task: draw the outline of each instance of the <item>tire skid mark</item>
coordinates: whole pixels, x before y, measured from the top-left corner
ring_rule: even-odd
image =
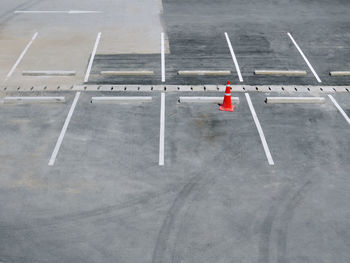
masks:
[[[195,202],[190,202],[189,204],[183,212],[183,220],[181,220],[178,224],[177,231],[175,235],[175,239],[172,245],[171,254],[171,263],[180,263],[185,262],[185,258],[184,260],[183,255],[182,249],[183,247],[182,245],[180,250],[178,246],[185,243],[186,241],[185,237],[184,239],[183,237],[185,233],[187,236],[187,232],[184,232],[184,228],[189,220],[185,220],[189,218],[190,218],[189,214],[195,214],[196,210],[197,212],[199,208],[199,206],[195,206]],[[202,182],[206,179],[204,177],[200,184],[199,185],[203,187],[201,187],[197,186],[198,190],[197,191],[193,191],[192,196],[192,200],[196,199],[199,194],[205,194],[202,192],[206,191],[205,195],[206,193],[207,195],[209,191],[209,187],[213,186],[215,182],[215,178],[209,178],[209,176],[205,182]]]
[[[277,231],[277,263],[288,263],[289,261],[287,257],[287,240],[289,223],[290,223],[294,216],[295,209],[298,207],[303,200],[307,191],[311,188],[312,184],[311,180],[307,180],[297,191],[292,197],[287,204],[284,210],[281,215],[280,220],[280,225]]]
[[[6,13],[0,16],[0,24],[2,27],[15,16],[14,12],[19,9],[21,9],[26,10],[26,9],[34,6],[39,3],[43,1],[44,0],[30,0],[18,5],[14,8],[10,10],[7,10]],[[1,28],[0,30],[1,32]]]
[[[298,206],[303,199],[306,193],[312,185],[311,177],[309,178],[304,178],[302,185],[295,193],[293,190],[293,186],[287,186],[282,189],[276,199],[278,202],[270,206],[269,210],[260,227],[259,251],[258,262],[261,263],[271,263],[270,252],[270,247],[273,241],[271,237],[274,231],[277,235],[277,242],[276,246],[277,254],[277,263],[288,263],[286,254],[287,250],[287,238],[288,226],[294,215],[295,208]]]
[[[206,185],[212,185],[214,180],[215,180],[215,176],[213,177],[217,172],[215,169],[217,164],[220,168],[221,164],[221,160],[220,156],[214,156],[211,161],[213,161],[216,165],[211,167],[211,169],[204,171],[199,171],[199,173],[190,179],[190,181],[184,186],[175,199],[167,213],[159,232],[156,242],[154,252],[153,251],[152,263],[175,262],[179,262],[179,257],[176,253],[176,247],[177,241],[181,236],[181,232],[177,233],[174,239],[171,235],[177,228],[176,226],[180,224],[181,226],[182,219],[180,222],[176,222],[180,214],[186,215],[191,209],[191,203],[184,211],[184,207],[191,197],[191,200],[204,190]],[[172,238],[173,240],[169,240]]]
[[[164,258],[168,248],[168,242],[170,235],[171,230],[174,224],[175,218],[179,213],[185,204],[187,200],[193,189],[196,185],[201,179],[201,175],[197,174],[184,186],[175,199],[172,205],[168,211],[160,230],[157,238],[152,260],[153,263],[161,263],[165,262]]]
[[[87,220],[91,218],[113,213],[117,210],[118,211],[131,208],[137,206],[143,206],[147,204],[152,205],[158,204],[157,200],[163,200],[165,195],[173,195],[176,190],[167,190],[162,192],[158,192],[145,194],[127,201],[90,210],[70,214],[55,216],[50,218],[34,219],[33,220],[20,225],[17,224],[13,225],[1,225],[0,221],[0,231],[25,231],[29,229],[33,230],[37,228],[41,228],[63,224],[67,222],[72,222],[76,221]]]

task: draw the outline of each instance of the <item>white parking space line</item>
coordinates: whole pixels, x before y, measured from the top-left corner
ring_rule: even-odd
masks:
[[[78,10],[65,10],[67,11],[51,10],[18,10],[14,11],[14,14],[89,14],[98,13],[102,13],[102,11],[96,11]]]
[[[65,101],[65,97],[40,97],[42,96],[34,97],[17,97],[7,96],[3,99],[3,103],[6,104],[13,104],[20,103],[18,104],[29,103],[64,103]]]
[[[233,50],[231,42],[227,33],[226,31],[225,34],[225,35],[229,49],[235,66],[236,68],[236,69],[240,82],[243,82],[243,80],[240,69],[238,63],[237,59]]]
[[[101,36],[101,32],[99,32],[96,39],[94,46],[89,62],[87,70],[85,75],[84,82],[84,83],[88,82],[88,81],[90,74],[94,59],[95,56],[97,51],[98,46]]]
[[[264,133],[261,126],[258,118],[251,100],[249,95],[250,94],[246,93],[245,94],[251,113],[253,118],[262,142],[265,153],[268,161],[269,165],[274,165],[274,162],[269,149],[267,142],[265,138]]]
[[[332,95],[328,95],[328,96],[331,100],[338,110],[343,116],[349,125],[350,125],[350,119],[349,117],[337,102]]]
[[[297,49],[305,61],[308,66],[319,83],[321,83],[322,82],[320,78],[319,77],[311,64],[308,60],[307,58],[297,43],[294,39],[292,35],[289,32],[287,33],[290,38]]]
[[[165,55],[164,38],[164,33],[161,33],[161,70],[162,78],[162,82],[165,82]]]
[[[21,61],[28,50],[34,41],[37,37],[38,36],[38,32],[36,32],[33,36],[32,38],[25,48],[22,52],[17,60],[7,75],[4,81],[7,81],[12,75]]]
[[[92,97],[91,99],[91,103],[126,103],[145,102],[150,102],[152,101],[152,97],[148,96],[142,96],[138,97],[134,96],[115,96],[113,97]]]
[[[325,103],[325,98],[323,97],[267,97],[264,101],[268,104],[311,104],[321,104]]]
[[[56,144],[53,152],[50,159],[48,164],[49,166],[53,166],[55,162],[57,155],[62,143],[64,137],[70,121],[73,114],[74,110],[76,106],[81,93],[79,92],[77,92],[74,99],[68,114],[62,129]]]
[[[23,71],[22,74],[24,76],[59,76],[75,76],[76,74],[76,72],[74,71],[66,71],[60,70],[54,71],[48,70],[44,70],[42,71]]]
[[[164,140],[165,134],[164,136],[165,130],[165,93],[161,93],[161,101],[160,120],[160,127],[159,146],[159,166],[164,166]]]

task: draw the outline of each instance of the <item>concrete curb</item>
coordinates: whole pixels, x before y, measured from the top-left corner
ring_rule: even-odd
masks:
[[[209,76],[226,75],[231,75],[231,71],[221,70],[216,71],[214,70],[196,70],[192,71],[178,71],[178,75],[187,76],[191,76],[195,75],[202,76]]]
[[[18,97],[13,97],[7,96],[1,101],[5,104],[13,104],[36,103],[64,103],[65,101],[65,97],[22,97],[16,96]]]
[[[331,73],[330,71],[330,76],[335,76],[333,77],[340,76],[350,76],[350,71],[332,71]]]
[[[306,71],[290,70],[292,71],[278,70],[255,70],[254,73],[256,75],[265,75],[282,76],[306,76],[307,74],[307,72]]]
[[[98,91],[121,92],[123,91],[128,92],[200,92],[204,91],[209,93],[214,92],[225,92],[226,86],[224,85],[212,85],[214,84],[202,85],[143,85],[127,84],[123,85],[117,84],[106,84],[102,85],[94,84],[88,84],[84,85],[38,85],[34,86],[30,85],[19,85],[21,86],[12,85],[0,86],[0,92],[28,92],[51,91],[49,92],[58,91]],[[258,85],[254,86],[250,85],[231,85],[231,92],[266,92],[289,93],[350,93],[350,86],[323,86],[301,85]]]
[[[154,71],[101,71],[100,73],[101,75],[112,76],[147,76],[154,75]]]
[[[91,99],[91,103],[104,103],[108,104],[113,103],[135,103],[150,102],[152,101],[152,97],[144,96],[139,97],[127,96],[121,96],[123,97],[117,96],[119,97],[92,97]]]
[[[76,74],[76,72],[74,71],[22,71],[22,75],[25,76],[75,76]]]
[[[265,103],[270,104],[321,104],[325,103],[325,98],[323,97],[268,97],[265,99]]]
[[[198,97],[190,96],[188,97],[179,97],[179,102],[182,103],[208,103],[219,104],[223,103],[223,97]],[[231,97],[231,100],[233,104],[239,104],[239,97]]]

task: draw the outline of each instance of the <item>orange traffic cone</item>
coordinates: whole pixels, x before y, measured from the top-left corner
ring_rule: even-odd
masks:
[[[223,103],[224,104],[220,105],[219,110],[224,111],[226,111],[233,112],[235,107],[236,106],[232,105],[231,98],[231,88],[230,81],[227,81],[226,89]]]

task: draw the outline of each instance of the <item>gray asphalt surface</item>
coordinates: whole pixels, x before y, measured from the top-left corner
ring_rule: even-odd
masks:
[[[234,83],[240,83],[228,48],[224,33],[228,33],[241,70],[245,84],[254,85],[288,84],[297,85],[315,85],[319,84],[288,36],[287,32],[291,33],[321,79],[323,85],[349,85],[350,77],[330,77],[328,72],[346,70],[350,69],[349,52],[350,40],[348,15],[350,7],[350,3],[344,0],[334,1],[273,1],[269,0],[259,1],[234,1],[230,0],[212,1],[205,1],[170,0],[163,1],[164,9],[163,18],[169,42],[170,54],[166,55],[166,84],[223,84],[229,78]],[[176,75],[178,70],[199,70],[197,69],[226,70],[232,70],[232,77],[184,77]],[[254,69],[307,70],[307,77],[282,77],[254,76]],[[160,84],[159,77],[151,79],[143,78],[118,78],[103,79],[103,83],[148,84]],[[95,64],[96,72],[114,60],[113,66],[124,68],[125,56],[114,55],[103,61]],[[160,69],[149,60],[149,64],[139,63],[140,60],[134,61],[134,56],[130,54],[128,63],[135,68],[149,68]],[[102,81],[98,77],[96,81]]]
[[[0,91],[0,263],[92,262],[149,263],[247,262],[254,263],[348,263],[350,259],[350,180],[350,144],[349,139],[350,125],[320,88],[311,87],[309,93],[273,93],[249,92],[275,165],[269,165],[263,146],[244,93],[235,93],[241,100],[234,113],[220,112],[215,104],[186,104],[178,102],[179,96],[224,96],[223,92],[165,92],[165,166],[159,166],[161,92],[82,91],[64,137],[53,167],[48,164],[76,94],[74,91],[26,92]],[[0,77],[4,79],[35,32],[39,33],[12,76],[0,86],[37,86],[74,85],[82,83],[98,31],[102,34],[88,84],[160,84],[160,31],[166,34],[166,84],[224,84],[228,77],[179,77],[176,70],[212,69],[233,71],[232,84],[239,84],[223,32],[228,32],[241,69],[245,85],[319,85],[285,32],[291,32],[323,81],[320,85],[348,85],[349,78],[332,78],[327,75],[330,70],[349,70],[349,1],[227,1],[185,1],[181,0],[145,1],[104,0],[100,1],[15,1],[3,0],[0,12]],[[264,101],[267,96],[323,96],[327,103],[319,105],[267,105]],[[52,104],[2,104],[3,96],[65,96],[67,102]],[[91,96],[152,96],[152,103],[91,104]],[[253,76],[254,69],[295,69],[308,71],[307,77],[299,78]],[[21,70],[59,70],[77,70],[75,77],[22,77]],[[102,77],[100,70],[154,70],[154,77]],[[97,10],[103,13],[89,14],[13,14],[17,10]],[[346,114],[350,117],[350,94],[346,92],[331,94]]]
[[[114,93],[82,93],[76,108],[54,166],[46,166],[72,101],[74,93],[60,93],[68,100],[66,104],[46,105],[3,105],[1,117],[1,189],[0,262],[250,262],[347,262],[350,257],[348,249],[349,223],[349,125],[328,98],[325,105],[265,105],[264,97],[280,95],[251,93],[251,98],[259,118],[276,165],[269,166],[255,125],[243,93],[238,95],[241,101],[234,113],[219,112],[216,105],[190,105],[177,103],[179,93],[166,93],[165,136],[165,167],[158,167],[160,94],[152,93],[152,103],[136,104],[90,104],[91,96],[117,95]],[[334,94],[334,98],[349,113],[349,96]],[[203,93],[189,93],[181,95],[203,95]],[[122,95],[151,95],[130,93]]]

